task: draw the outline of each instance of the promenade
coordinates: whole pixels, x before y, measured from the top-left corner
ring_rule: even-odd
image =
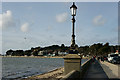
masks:
[[[101,66],[97,60],[96,61],[91,63],[91,65],[88,69],[84,77],[84,80],[93,79],[91,80],[95,79],[104,80],[108,80],[108,77]]]
[[[108,62],[104,61],[105,62],[99,61],[96,60],[95,62],[91,63],[91,65],[88,69],[84,77],[84,80],[89,80],[87,79],[96,80],[103,80],[116,79],[120,79],[119,70],[120,72],[120,65],[116,64],[118,65],[114,64],[112,64]]]

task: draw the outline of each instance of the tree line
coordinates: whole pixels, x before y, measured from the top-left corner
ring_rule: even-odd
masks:
[[[48,53],[52,53],[51,54],[55,52],[56,55],[58,55],[58,52],[65,52],[69,53],[70,47],[71,46],[66,46],[63,44],[62,43],[59,47],[59,45],[55,45],[44,47],[37,47],[33,48],[33,47],[29,50],[15,50],[9,49],[11,50],[6,51],[6,55],[17,56],[25,56],[25,55],[29,56],[33,55],[34,56],[38,56],[39,51],[45,51],[42,53],[47,55]],[[110,53],[113,53],[117,50],[119,50],[120,46],[116,45],[109,45],[109,43],[104,43],[106,44],[101,43],[97,43],[92,45],[86,46],[82,46],[78,47],[78,52],[79,54],[88,55],[97,55],[95,56],[100,55],[106,55]]]

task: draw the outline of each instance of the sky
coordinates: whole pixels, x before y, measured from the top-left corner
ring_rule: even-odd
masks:
[[[71,42],[72,28],[72,24],[71,20],[72,18],[71,14],[70,7],[72,4],[72,2],[3,2],[2,5],[2,12],[0,12],[0,23],[2,26],[0,24],[0,30],[1,28],[2,34],[0,31],[0,36],[2,36],[2,43],[1,41],[2,47],[2,53],[4,54],[7,50],[11,49],[15,50],[22,49],[24,50],[29,49],[32,47],[42,46],[41,47],[53,45],[58,45],[65,44],[66,46],[70,46]],[[96,43],[105,43],[109,41],[110,45],[114,45],[118,44],[118,3],[116,2],[76,2],[77,9],[77,13],[75,17],[76,20],[75,25],[76,44],[79,46],[90,45]]]

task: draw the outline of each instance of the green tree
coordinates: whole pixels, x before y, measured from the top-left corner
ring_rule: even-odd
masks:
[[[7,51],[6,54],[7,55],[12,55],[13,51],[13,49],[12,51],[11,49]]]
[[[97,55],[95,56],[100,55],[99,53],[99,49],[103,47],[103,44],[101,43],[97,43],[99,44],[94,44],[90,46],[89,51],[92,55]]]
[[[30,56],[31,56],[31,50],[26,50],[24,53],[25,55]]]

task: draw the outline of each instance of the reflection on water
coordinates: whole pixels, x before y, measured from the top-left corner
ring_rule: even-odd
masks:
[[[33,75],[44,73],[57,68],[64,66],[64,60],[61,58],[31,58],[27,57],[29,58],[20,57],[14,58],[16,57],[6,57],[2,58],[2,73],[3,71],[2,76],[4,78],[18,78],[27,77]],[[81,61],[83,62],[82,63],[86,61],[85,59]]]

